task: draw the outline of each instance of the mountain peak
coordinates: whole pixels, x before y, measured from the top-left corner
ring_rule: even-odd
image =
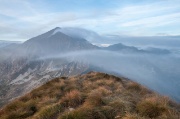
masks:
[[[61,29],[60,27],[56,27],[52,30]]]
[[[53,30],[52,35],[54,35],[59,32],[61,32],[61,28],[59,27],[57,27],[52,30],[52,32]]]
[[[22,51],[26,51],[26,55],[27,54],[31,53],[29,54],[41,55],[58,54],[71,51],[80,50],[96,49],[97,47],[88,42],[84,39],[80,38],[74,38],[65,34],[61,32],[61,28],[59,27],[57,27],[45,33],[40,35],[33,38],[32,38],[24,43],[23,44],[23,48],[26,48]]]

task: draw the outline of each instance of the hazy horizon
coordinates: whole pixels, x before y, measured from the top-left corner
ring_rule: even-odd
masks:
[[[110,1],[106,0],[97,0],[99,1],[91,0],[75,0],[77,1],[69,0],[60,0],[62,1],[55,0],[51,1],[45,0],[14,0],[12,1],[0,0],[0,36],[1,36],[0,40],[19,41],[24,41],[47,31],[56,27],[73,27],[86,29],[91,30],[96,32],[102,36],[110,35],[127,36],[132,36],[130,37],[138,36],[142,37],[147,36],[180,36],[180,31],[179,27],[180,25],[180,1],[178,0],[128,0],[114,0]]]

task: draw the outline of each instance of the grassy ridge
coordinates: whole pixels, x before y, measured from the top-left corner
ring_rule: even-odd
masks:
[[[180,118],[180,109],[178,105],[174,103],[166,97],[162,97],[157,94],[134,82],[125,79],[102,73],[90,72],[90,73],[83,75],[72,77],[63,77],[54,79],[40,87],[32,91],[24,96],[17,99],[5,107],[0,111],[0,119],[63,119],[146,119],[150,118],[161,119],[176,119]]]

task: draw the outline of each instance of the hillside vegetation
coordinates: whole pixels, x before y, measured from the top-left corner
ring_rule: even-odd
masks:
[[[73,77],[63,77],[54,79],[50,81],[38,88],[23,96],[15,100],[3,108],[0,112],[0,119],[152,119],[176,119],[180,118],[179,105],[171,101],[169,98],[161,96],[155,93],[136,83],[131,81],[124,78],[115,77],[115,76],[102,73],[94,72],[90,72],[90,73]]]

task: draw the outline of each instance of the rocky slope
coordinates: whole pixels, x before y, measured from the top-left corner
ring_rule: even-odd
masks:
[[[2,57],[0,60],[0,107],[10,100],[27,92],[49,80],[55,77],[62,76],[66,76],[75,75],[79,74],[83,72],[88,68],[88,64],[83,63],[74,61],[70,59],[64,58],[47,58],[53,56],[58,56],[64,54],[68,52],[83,50],[98,49],[98,47],[93,45],[84,39],[77,38],[73,38],[62,33],[57,30],[61,28],[56,28],[36,37],[30,39],[22,44],[15,47],[11,46],[12,47],[6,47],[8,50],[0,50],[0,54]]]
[[[0,112],[0,118],[3,119],[66,119],[151,119],[149,118],[158,119],[179,119],[180,115],[180,109],[179,105],[173,102],[166,97],[161,96],[155,93],[136,83],[122,77],[118,77],[102,73],[94,72],[89,73],[72,77],[64,77],[56,78],[46,83],[42,86],[19,98],[15,100],[3,108]]]

